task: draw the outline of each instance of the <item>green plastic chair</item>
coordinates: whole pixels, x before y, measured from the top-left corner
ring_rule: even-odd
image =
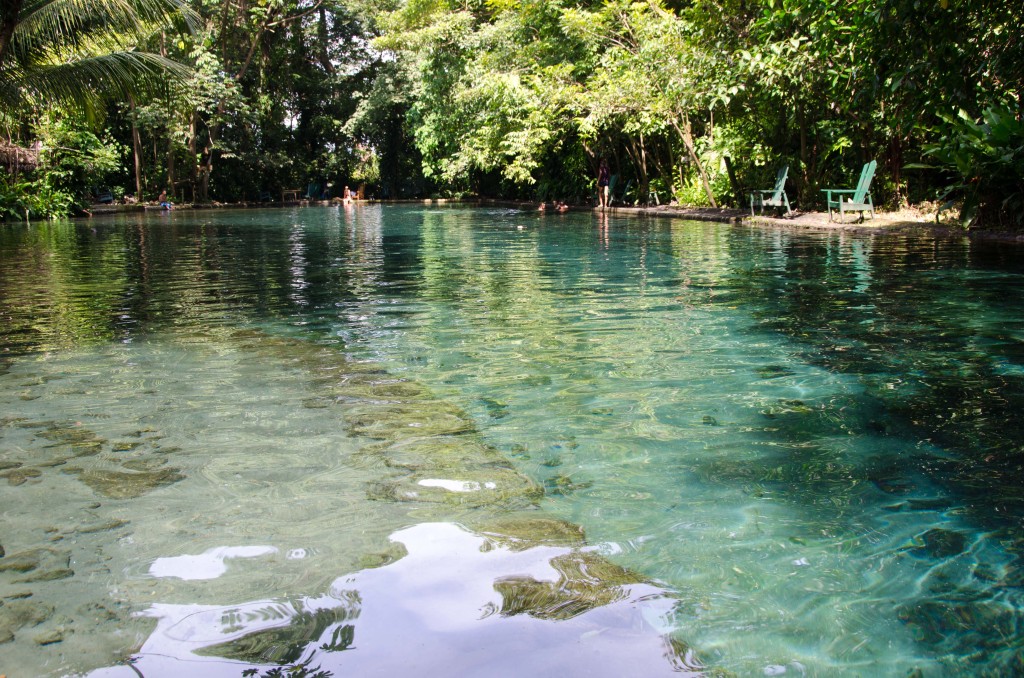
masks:
[[[864,165],[859,180],[855,189],[822,189],[826,194],[829,217],[829,221],[833,221],[833,210],[837,210],[840,215],[840,222],[845,221],[845,212],[862,212],[861,218],[863,219],[863,212],[870,212],[872,220],[874,217],[873,202],[870,190],[870,185],[878,163],[873,160]],[[844,200],[845,194],[850,194],[848,199]]]
[[[624,205],[626,204],[626,197],[633,185],[633,180],[629,179],[626,183],[621,192],[619,192],[617,196],[612,188],[609,205],[613,205],[617,203]]]
[[[785,212],[788,216],[791,212],[790,204],[784,187],[788,177],[788,165],[783,165],[778,169],[775,184],[772,189],[755,190],[750,193],[750,201],[751,215],[755,216],[754,208],[756,203],[759,207],[762,214],[766,206],[771,207],[781,208],[785,207]]]
[[[302,197],[307,200],[321,200],[321,187],[319,183],[315,182],[308,183],[306,194]]]

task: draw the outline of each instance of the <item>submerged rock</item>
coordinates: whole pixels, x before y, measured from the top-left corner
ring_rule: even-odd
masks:
[[[203,656],[222,657],[252,663],[290,664],[300,660],[310,644],[318,640],[330,625],[359,616],[358,606],[354,611],[343,608],[332,609],[304,610],[292,616],[289,609],[279,605],[266,607],[262,612],[270,618],[274,615],[283,615],[289,618],[287,626],[254,632],[228,642],[198,649],[194,653]],[[322,648],[331,650],[346,649],[337,647]],[[347,647],[353,640],[349,637]]]
[[[510,516],[489,523],[479,529],[481,534],[497,544],[512,551],[520,551],[539,546],[554,546],[579,547],[585,543],[585,533],[581,526],[554,518],[525,516]]]
[[[577,491],[587,489],[593,485],[593,482],[587,481],[578,482],[563,474],[560,474],[544,481],[544,488],[547,494],[558,496],[567,496]]]
[[[38,469],[30,468],[14,468],[0,473],[0,478],[6,478],[9,484],[13,486],[24,484],[27,480],[40,477],[41,473]]]
[[[115,452],[122,452],[135,450],[144,444],[140,441],[119,441],[111,443],[111,450]]]
[[[917,555],[938,560],[945,559],[963,553],[966,547],[967,539],[963,533],[941,528],[933,528],[914,538],[915,545],[911,550]]]
[[[33,639],[37,645],[44,646],[58,643],[64,641],[64,634],[62,630],[58,629],[52,629],[36,635]]]
[[[591,610],[625,598],[628,593],[623,587],[644,581],[634,573],[611,563],[599,555],[589,552],[577,551],[551,559],[551,564],[560,575],[556,582],[540,581],[528,576],[506,577],[495,582],[494,587],[502,596],[501,614],[506,616],[525,614],[539,619],[554,620],[569,619]]]
[[[345,420],[354,435],[374,439],[395,441],[412,438],[442,435],[455,435],[473,431],[474,427],[471,421],[455,406],[439,401],[426,401],[414,403],[394,403],[373,406],[365,405],[355,406],[345,411]]]
[[[72,446],[88,444],[105,441],[94,432],[87,428],[75,425],[61,425],[49,423],[51,424],[45,424],[46,429],[36,434],[39,437],[49,440],[58,445],[68,445]]]
[[[26,573],[40,568],[45,569],[53,569],[66,568],[71,560],[68,552],[44,547],[25,550],[7,555],[0,561],[0,573],[7,572]]]
[[[138,459],[131,459],[123,462],[122,466],[130,470],[145,472],[152,471],[166,465],[168,459],[162,458],[142,458]]]
[[[177,468],[167,468],[158,471],[144,472],[123,472],[108,470],[93,470],[83,471],[78,474],[79,479],[95,491],[105,496],[116,499],[125,499],[138,497],[157,488],[175,483],[185,478]]]
[[[91,534],[105,532],[115,530],[128,525],[130,521],[119,519],[112,519],[103,523],[79,527],[74,531],[79,534]]]
[[[796,373],[792,370],[783,366],[775,365],[770,365],[758,368],[755,370],[759,377],[763,379],[770,379],[788,376],[792,376]]]
[[[54,613],[54,608],[48,604],[37,601],[27,600],[14,600],[12,601],[4,601],[0,606],[0,643],[10,642],[14,640],[16,632],[23,628],[37,626],[48,620]]]
[[[33,583],[47,581],[53,581],[70,578],[74,575],[74,571],[69,568],[58,568],[49,570],[40,570],[24,577],[14,579],[13,583]]]
[[[0,573],[8,573],[14,576],[8,580],[12,583],[28,583],[57,580],[71,577],[75,573],[69,568],[70,556],[68,552],[44,547],[26,550],[7,556],[0,560]]]

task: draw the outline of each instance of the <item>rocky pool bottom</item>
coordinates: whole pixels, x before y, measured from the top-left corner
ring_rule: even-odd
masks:
[[[7,364],[0,378],[5,401],[0,429],[5,500],[0,565],[0,631],[6,675],[207,676],[271,675],[275,667],[298,667],[299,675],[393,675],[399,672],[512,675],[591,672],[595,675],[719,674],[724,675],[955,675],[971,666],[930,662],[920,647],[960,651],[973,641],[981,651],[1014,632],[1018,612],[1007,592],[1013,570],[990,565],[1003,556],[959,529],[924,528],[898,552],[872,558],[849,551],[849,561],[873,564],[877,572],[843,572],[843,553],[829,553],[767,530],[748,554],[737,547],[735,534],[693,558],[692,587],[670,586],[633,570],[620,544],[588,541],[581,527],[542,509],[545,493],[556,497],[572,488],[531,480],[481,437],[466,414],[413,381],[393,376],[373,363],[350,360],[330,342],[318,345],[252,331],[189,334],[150,341],[34,356]],[[688,636],[729,599],[736,633],[692,643]],[[725,553],[735,580],[725,592],[700,567]],[[927,508],[911,498],[892,504],[894,523]],[[919,573],[917,598],[905,598],[906,566]],[[834,638],[807,638],[807,627],[848,630]],[[868,635],[879,617],[888,621],[881,638]],[[789,572],[779,574],[770,561],[780,558]],[[858,591],[857,575],[874,583]],[[743,510],[723,502],[724,515]],[[787,590],[799,578],[799,599]]]
[[[298,666],[306,673],[386,675],[423,669],[456,675],[485,670],[496,675],[578,671],[657,674],[698,669],[696,654],[671,633],[669,591],[605,559],[578,527],[538,510],[543,491],[482,440],[465,414],[409,380],[393,378],[374,364],[347,361],[333,345],[313,345],[246,330],[225,336],[183,335],[171,340],[40,355],[8,364],[0,375],[5,413],[0,422],[0,479],[6,481],[0,566],[0,669],[10,676],[242,675],[243,670]]]

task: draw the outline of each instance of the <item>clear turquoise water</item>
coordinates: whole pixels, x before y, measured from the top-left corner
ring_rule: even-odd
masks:
[[[356,208],[164,213],[88,223],[5,227],[0,233],[0,461],[9,483],[1,489],[0,626],[6,675],[180,675],[232,675],[305,661],[340,675],[392,675],[413,666],[453,675],[635,674],[720,670],[741,675],[1008,675],[1020,670],[1021,406],[1024,402],[1024,270],[1019,247],[923,237],[778,231],[696,223],[488,209],[360,206]],[[559,520],[585,531],[585,542],[521,538],[524,529],[493,526],[523,517]],[[524,578],[555,585],[517,596]],[[2,568],[18,557],[34,566]]]

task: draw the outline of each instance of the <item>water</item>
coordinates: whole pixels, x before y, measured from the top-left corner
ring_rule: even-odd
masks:
[[[164,213],[84,223],[7,226],[0,230],[0,475],[8,481],[0,496],[0,669],[8,675],[233,676],[299,665],[305,674],[651,675],[721,671],[738,675],[1006,675],[1020,670],[1021,406],[1024,402],[1024,274],[1018,248],[899,235],[802,234],[697,223],[458,208],[364,207]]]

